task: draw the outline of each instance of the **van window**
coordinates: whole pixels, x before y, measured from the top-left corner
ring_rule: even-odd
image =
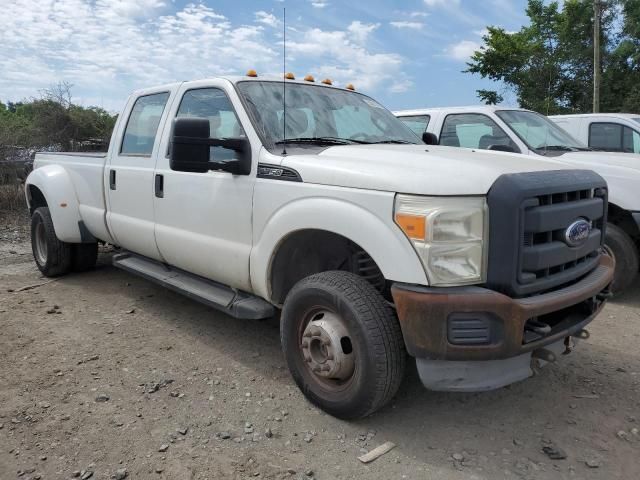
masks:
[[[128,119],[124,134],[120,151],[121,155],[151,156],[159,124],[167,101],[169,97],[169,92],[140,96],[135,102]]]
[[[237,117],[234,109],[229,99],[224,91],[218,88],[204,88],[200,89],[189,90],[184,94],[177,112],[177,117],[190,117],[205,118],[209,120],[210,130],[210,138],[220,139],[245,137],[245,133]],[[225,147],[213,146],[210,149],[210,160],[225,161],[236,159],[236,152]]]
[[[421,138],[422,138],[422,134],[426,131],[430,121],[430,115],[416,115],[412,116],[404,116],[398,117],[402,122]]]
[[[440,138],[440,144],[446,146],[483,149],[488,149],[493,145],[507,145],[511,147],[516,151],[519,151],[518,147],[509,137],[492,119],[485,115],[481,114],[450,114],[445,119]]]
[[[589,146],[595,149],[606,151],[633,153],[640,153],[640,133],[626,126],[620,124],[607,122],[600,122],[596,123],[592,123],[589,128]]]

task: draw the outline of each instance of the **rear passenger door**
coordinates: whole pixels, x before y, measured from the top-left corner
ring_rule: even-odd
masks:
[[[171,96],[170,91],[159,91],[137,96],[126,108],[116,133],[116,141],[112,143],[108,167],[105,170],[107,189],[108,210],[107,219],[110,230],[119,246],[131,251],[161,261],[161,256],[157,247],[154,234],[155,223],[153,194],[155,159],[159,147],[160,127],[164,125]]]

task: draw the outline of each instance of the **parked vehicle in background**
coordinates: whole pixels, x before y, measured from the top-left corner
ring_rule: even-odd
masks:
[[[548,117],[574,137],[595,150],[640,154],[640,114],[608,113],[592,114],[558,115]],[[640,156],[637,161],[640,162]]]
[[[605,178],[609,186],[609,209],[605,245],[609,252],[616,260],[616,275],[611,289],[616,293],[621,292],[632,283],[639,269],[640,227],[640,156],[617,153],[593,151],[544,116],[528,110],[490,106],[471,106],[422,109],[393,112],[411,129],[428,143],[454,147],[510,152],[545,158],[580,168],[591,168]]]
[[[88,269],[96,262],[97,242],[108,242],[122,247],[113,264],[242,319],[267,318],[281,308],[281,340],[286,362],[296,383],[310,401],[339,418],[361,418],[381,408],[395,395],[403,377],[407,352],[414,357],[423,383],[434,390],[475,391],[497,388],[528,377],[536,364],[544,364],[569,351],[574,337],[587,338],[586,325],[602,310],[614,272],[614,260],[602,252],[607,204],[607,183],[596,173],[538,159],[497,153],[436,148],[431,151],[376,100],[351,90],[313,82],[260,78],[252,71],[245,77],[220,78],[171,84],[135,92],[118,118],[107,154],[38,154],[25,188],[32,219],[32,246],[36,265],[47,277]]]

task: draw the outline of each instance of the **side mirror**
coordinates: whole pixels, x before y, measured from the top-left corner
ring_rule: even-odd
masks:
[[[251,146],[249,140],[245,138],[211,139],[209,119],[200,118],[176,118],[173,123],[170,154],[170,169],[177,171],[204,173],[210,170],[220,170],[229,172],[236,175],[249,175],[251,168]],[[210,147],[223,147],[235,151],[238,158],[234,160],[216,162],[215,159],[211,160]]]
[[[509,145],[506,145],[497,144],[493,145],[489,145],[488,150],[498,151],[514,153],[520,153],[513,146]]]
[[[438,137],[434,134],[430,132],[423,132],[422,136],[422,140],[425,144],[430,145],[437,145],[438,143]]]

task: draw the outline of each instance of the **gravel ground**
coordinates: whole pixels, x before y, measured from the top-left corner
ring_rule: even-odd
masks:
[[[25,228],[18,222],[4,222],[0,228],[0,479],[137,478],[148,479],[241,479],[245,478],[386,479],[589,479],[640,478],[640,350],[640,283],[620,299],[610,303],[590,328],[592,336],[558,364],[548,366],[538,376],[501,390],[479,394],[451,394],[428,392],[421,385],[413,368],[392,404],[373,416],[357,422],[338,421],[311,406],[293,384],[281,355],[277,320],[239,321],[111,267],[107,250],[102,253],[96,270],[51,281],[42,278],[33,263]],[[389,440],[398,446],[369,465],[358,462],[357,456]],[[40,284],[37,288],[19,291],[21,287]]]

